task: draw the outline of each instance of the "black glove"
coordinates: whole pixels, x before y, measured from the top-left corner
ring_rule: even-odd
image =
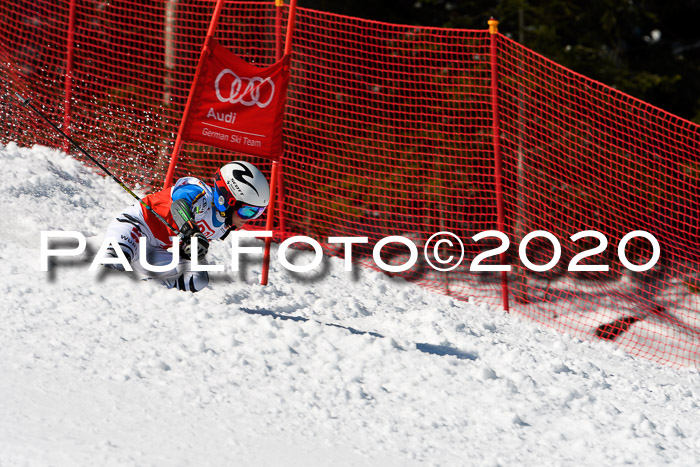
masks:
[[[192,238],[197,237],[198,243],[197,251],[195,253],[199,261],[202,261],[205,257],[208,251],[209,243],[208,239],[202,234],[194,223],[190,221],[182,226],[180,230],[181,240],[181,252],[184,257],[189,259],[193,257],[192,244]]]

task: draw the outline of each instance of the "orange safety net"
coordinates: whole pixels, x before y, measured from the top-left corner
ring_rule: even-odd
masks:
[[[459,30],[386,24],[298,8],[293,39],[292,67],[285,119],[285,153],[282,160],[282,207],[276,229],[278,238],[304,233],[322,242],[327,254],[343,255],[342,245],[328,243],[329,236],[367,236],[369,243],[352,248],[358,262],[374,267],[373,246],[384,237],[398,235],[411,239],[420,254],[413,268],[395,274],[454,297],[502,304],[507,289],[511,311],[583,338],[614,340],[631,353],[674,365],[700,366],[698,188],[700,182],[699,127],[562,67],[501,35],[482,30]],[[71,1],[1,2],[0,22],[6,34],[0,48],[3,140],[68,148],[64,142],[13,98],[14,91],[27,96],[119,177],[145,191],[161,187],[215,2],[202,0],[141,2],[76,2],[71,22]],[[272,64],[285,31],[288,8],[283,7],[281,28],[275,28],[278,11],[272,2],[226,2],[216,35],[218,41],[253,64]],[[210,181],[215,168],[230,159],[245,158],[270,173],[270,161],[185,142],[174,176],[194,175]],[[653,269],[634,273],[619,259],[618,246],[626,234],[640,229],[651,233],[659,240],[661,255]],[[559,261],[545,272],[526,267],[518,252],[523,239],[534,231],[548,231],[562,247]],[[473,241],[478,232],[502,229],[511,243],[503,258],[495,254],[480,261],[480,265],[512,265],[506,285],[500,272],[474,270],[476,256],[502,245],[496,237]],[[602,233],[608,243],[605,250],[578,263],[608,265],[609,271],[568,271],[573,256],[599,245],[600,240],[590,236],[573,241],[570,236],[589,229]],[[551,240],[537,235],[524,251],[535,266],[548,263],[555,252]],[[625,256],[633,264],[644,264],[654,255],[649,241],[638,237],[626,243]],[[381,259],[389,264],[404,264],[411,252],[394,242],[382,249]],[[427,241],[437,232],[450,232],[455,236],[434,238],[426,250],[439,255],[431,262],[444,270],[464,253],[462,264],[449,271],[436,270],[422,254]],[[502,194],[502,225],[499,221],[499,189]],[[503,163],[498,168],[495,155],[497,147]]]

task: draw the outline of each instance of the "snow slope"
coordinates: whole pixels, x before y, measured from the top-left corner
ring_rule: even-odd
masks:
[[[0,465],[396,465],[539,465],[700,464],[700,375],[697,370],[666,368],[626,354],[610,343],[582,341],[483,306],[454,300],[369,270],[345,273],[342,260],[326,258],[322,272],[304,277],[292,276],[273,261],[269,287],[259,287],[260,260],[252,257],[241,274],[219,275],[208,290],[198,294],[182,293],[111,271],[89,272],[87,262],[62,260],[49,272],[39,271],[39,235],[42,230],[78,230],[96,246],[112,216],[133,201],[112,181],[93,174],[63,153],[42,147],[27,149],[11,144],[0,149],[4,175],[0,189],[5,208],[0,226],[0,290]],[[220,264],[228,263],[227,241],[213,243],[210,257]]]

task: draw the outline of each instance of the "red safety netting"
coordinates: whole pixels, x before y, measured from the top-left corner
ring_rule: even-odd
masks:
[[[343,255],[339,247],[326,243],[329,236],[367,236],[370,243],[353,247],[358,261],[373,266],[372,247],[384,236],[401,235],[413,240],[421,253],[415,267],[398,275],[458,298],[472,297],[502,305],[505,289],[513,311],[580,337],[613,339],[633,353],[677,365],[700,366],[698,303],[700,254],[697,192],[700,182],[699,127],[557,65],[501,35],[489,32],[390,25],[298,8],[294,33],[292,67],[285,120],[285,153],[282,160],[283,210],[276,227],[279,237],[303,233],[324,242],[327,253]],[[70,1],[34,3],[6,0],[0,4],[5,39],[0,45],[3,141],[68,148],[50,129],[19,106],[11,94],[31,95],[36,103],[120,177],[143,188],[161,186],[215,2],[202,0],[149,2],[76,2],[72,22]],[[282,9],[280,29],[275,26],[279,14],[273,2],[227,2],[216,35],[218,41],[253,63],[272,64],[286,30],[287,6]],[[199,144],[185,143],[174,176],[195,175],[207,180],[220,163],[243,156],[270,173],[269,161],[229,153]],[[660,242],[662,256],[652,270],[633,274],[621,263],[617,248],[623,236],[635,230],[650,231]],[[517,249],[528,232],[549,231],[561,244],[561,258],[553,268],[539,272],[524,267]],[[434,270],[422,256],[423,246],[433,233],[449,231],[465,243],[463,264],[448,272]],[[481,231],[501,229],[511,241],[506,257],[491,256],[480,264],[511,264],[507,287],[500,272],[470,270],[471,261],[480,253],[500,246],[493,236],[476,242],[471,238]],[[606,250],[580,264],[608,264],[609,272],[567,272],[573,255],[599,245],[594,237],[571,241],[573,233],[596,229],[609,241]],[[535,265],[547,263],[554,253],[550,240],[537,236],[525,250]],[[637,238],[624,250],[632,263],[643,264],[652,256],[649,241]],[[383,261],[401,265],[409,256],[408,250],[393,243],[382,250]],[[439,247],[440,258],[460,255],[459,248]],[[503,193],[500,218],[498,191]]]
[[[562,67],[503,37],[498,35],[499,90],[507,229],[515,245],[531,231],[545,230],[554,234],[562,244],[562,257],[556,267],[544,273],[518,268],[511,276],[511,292],[518,311],[572,333],[602,337],[614,338],[632,352],[660,361],[698,365],[700,354],[698,299],[698,274],[700,270],[699,186],[700,130],[697,126]],[[661,254],[657,264],[646,272],[633,272],[621,262],[618,247],[625,235],[636,230],[648,231],[658,240]],[[605,251],[580,263],[610,265],[610,272],[567,271],[572,257],[599,244],[599,240],[589,237],[573,242],[570,236],[589,229],[603,233],[609,243]],[[632,264],[644,264],[652,258],[651,243],[639,237],[626,245],[626,257]],[[538,238],[528,247],[534,262],[545,263],[552,257],[551,242]]]

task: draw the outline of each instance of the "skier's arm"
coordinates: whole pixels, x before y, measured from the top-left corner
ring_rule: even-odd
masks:
[[[191,240],[195,235],[198,239],[198,248],[197,255],[200,260],[203,259],[207,252],[209,243],[205,236],[201,233],[199,227],[195,224],[193,211],[192,207],[199,198],[204,195],[204,190],[196,185],[185,185],[174,190],[172,195],[173,201],[171,207],[171,212],[182,237],[182,251],[186,257],[191,255]]]
[[[198,232],[198,228],[194,222],[194,216],[192,212],[191,206],[185,199],[177,199],[172,201],[171,210],[175,223],[180,231],[182,231],[188,227],[196,229]]]

